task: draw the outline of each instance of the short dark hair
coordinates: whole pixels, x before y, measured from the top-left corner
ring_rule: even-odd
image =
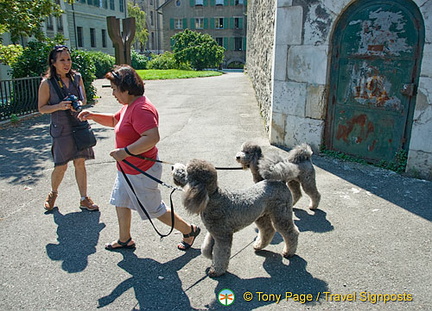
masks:
[[[123,92],[128,91],[128,95],[142,96],[145,90],[143,81],[135,70],[130,66],[126,64],[121,64],[123,65],[118,65],[114,66],[113,70],[105,74],[105,78],[106,78],[115,85],[118,86],[120,91]]]

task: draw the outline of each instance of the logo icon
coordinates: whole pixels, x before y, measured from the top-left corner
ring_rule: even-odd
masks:
[[[235,300],[235,296],[234,292],[229,289],[224,289],[220,291],[218,295],[218,300],[222,305],[227,306],[231,305],[234,301]]]

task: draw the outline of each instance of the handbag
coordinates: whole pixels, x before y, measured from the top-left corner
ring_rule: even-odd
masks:
[[[76,146],[79,151],[95,146],[97,142],[96,138],[92,129],[88,121],[79,121],[71,115],[70,111],[65,111],[65,112],[69,119],[71,124],[72,130],[72,135]],[[51,78],[51,81],[59,97],[62,98],[66,97],[60,89],[59,85],[55,79]],[[79,88],[75,84],[75,82],[71,79],[72,83],[80,94]]]
[[[97,142],[96,138],[94,134],[88,121],[82,121],[77,124],[72,126],[72,135],[74,139],[76,146],[79,151],[95,146]]]

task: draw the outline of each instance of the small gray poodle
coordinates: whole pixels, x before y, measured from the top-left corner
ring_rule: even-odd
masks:
[[[265,179],[274,180],[280,180],[286,182],[293,196],[293,206],[301,198],[302,194],[300,184],[304,191],[310,198],[309,209],[316,209],[319,204],[321,196],[316,186],[315,171],[311,158],[313,153],[311,148],[308,144],[304,143],[295,147],[284,157],[276,153],[268,153],[264,155],[260,146],[251,142],[244,142],[241,147],[241,151],[236,154],[236,161],[241,164],[244,169],[250,169],[255,183]]]
[[[283,182],[266,180],[257,183],[248,189],[232,191],[218,187],[216,169],[211,163],[201,160],[193,159],[185,166],[181,164],[175,164],[172,171],[174,182],[178,185],[184,187],[183,203],[188,213],[199,214],[208,232],[201,247],[201,253],[213,261],[208,273],[209,277],[216,277],[225,273],[229,263],[233,238],[233,234],[255,222],[259,230],[259,235],[253,246],[255,250],[260,250],[266,247],[271,241],[276,231],[280,233],[285,241],[285,245],[282,254],[285,257],[293,256],[297,248],[299,232],[293,221],[292,202],[291,195]]]

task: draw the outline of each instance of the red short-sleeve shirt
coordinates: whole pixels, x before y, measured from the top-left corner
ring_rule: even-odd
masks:
[[[124,105],[113,117],[119,121],[114,128],[115,134],[115,144],[116,148],[123,148],[133,143],[141,137],[141,134],[153,128],[158,127],[158,113],[155,107],[146,96],[144,96],[137,99],[129,105]],[[135,157],[128,157],[126,160],[145,172],[152,167],[155,162],[145,160]],[[144,153],[140,154],[141,156],[153,159],[157,159],[158,150],[156,146]],[[136,175],[137,174],[141,174],[133,168],[122,162],[117,164],[121,166],[126,174]]]

